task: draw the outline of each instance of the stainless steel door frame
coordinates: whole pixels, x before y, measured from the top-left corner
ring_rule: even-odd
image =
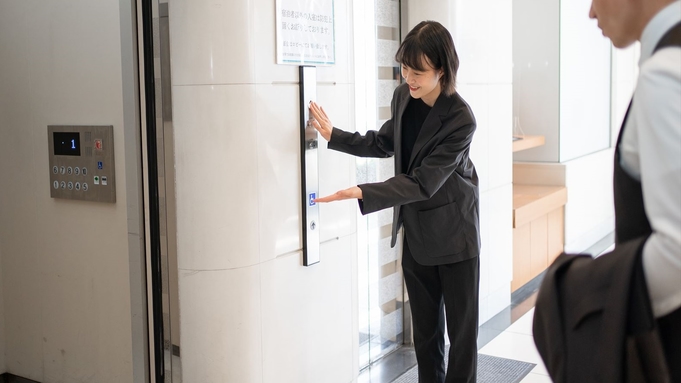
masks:
[[[172,131],[171,116],[168,28],[168,2],[161,3],[157,0],[137,0],[137,11],[140,103],[144,198],[145,243],[146,250],[148,314],[150,382],[181,382],[179,358],[179,336],[177,342],[173,342],[173,325],[180,326],[171,319],[177,311],[178,298],[176,293],[177,289],[171,289],[170,277],[175,275],[175,287],[177,283],[177,270],[176,262],[169,267],[169,251],[175,251],[174,215],[168,215],[168,201],[174,202],[174,196],[169,197],[166,193],[169,184],[174,191],[174,173],[168,179],[166,169],[172,167],[172,141],[168,144],[165,139],[165,131]]]

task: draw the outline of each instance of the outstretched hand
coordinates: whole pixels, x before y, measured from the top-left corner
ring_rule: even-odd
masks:
[[[362,190],[357,186],[356,186],[343,190],[338,191],[333,194],[328,196],[315,199],[314,200],[315,203],[320,202],[329,202],[348,199],[362,199]]]
[[[333,125],[325,112],[323,108],[313,101],[311,101],[309,107],[310,112],[314,120],[312,120],[312,123],[315,128],[326,141],[330,141],[332,130],[333,132]]]

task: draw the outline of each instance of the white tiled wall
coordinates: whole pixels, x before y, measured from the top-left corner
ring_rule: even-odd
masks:
[[[173,52],[171,47],[172,73],[172,82],[175,90],[178,85],[223,84],[251,84],[255,82],[255,59],[256,43],[255,24],[248,21],[255,20],[253,2],[224,0],[196,0],[169,2],[170,41],[173,47],[182,47],[180,52]]]
[[[355,235],[324,243],[321,247],[321,262],[312,269],[301,266],[302,253],[295,252],[261,264],[261,271],[263,362],[264,382],[309,382],[328,381],[351,382],[356,372],[353,368],[356,362],[352,358],[357,336],[353,329],[353,301],[347,298],[352,295],[352,255],[346,251],[356,246]]]
[[[255,141],[259,149],[255,151],[258,157],[257,168],[258,211],[263,213],[259,223],[260,228],[258,238],[260,249],[260,263],[273,259],[278,255],[300,250],[302,246],[300,234],[301,221],[300,217],[301,207],[300,186],[301,180],[300,163],[299,122],[298,113],[291,113],[291,103],[279,103],[278,100],[296,100],[299,96],[298,84],[285,84],[279,85],[264,84],[256,86],[256,105],[268,106],[259,109],[255,119],[254,129],[257,137]]]
[[[513,33],[513,116],[515,120],[514,134],[545,135],[545,144],[539,147],[514,153],[514,159],[518,161],[534,161],[559,162],[559,87],[560,83],[559,76],[560,37],[559,28],[560,9],[558,0],[543,1],[525,0],[514,0],[512,9]]]
[[[298,66],[276,65],[275,46],[275,2],[263,0],[244,2],[179,0],[169,3],[175,140],[176,189],[183,381],[211,382],[350,382],[357,367],[356,256],[356,201],[320,205],[321,263],[308,267],[302,266],[300,168]],[[351,129],[353,96],[350,47],[350,1],[334,1],[336,65],[317,68],[317,99],[337,126]],[[354,184],[354,158],[319,147],[320,194],[325,195]]]
[[[560,21],[561,25],[560,40],[560,97],[556,101],[560,103],[560,161],[564,162],[608,148],[610,144],[610,56],[610,43],[597,27],[597,21],[587,18],[592,0],[560,1]]]
[[[260,287],[262,266],[258,264],[253,266],[224,270],[217,269],[198,271],[180,269],[179,282],[181,317],[182,370],[183,382],[262,382],[263,367],[262,352],[263,345],[262,331],[263,311]]]
[[[594,244],[614,230],[614,205],[612,183],[613,175],[614,149],[608,149],[570,161],[565,162],[566,170],[566,184],[568,195],[568,201],[565,207],[565,252],[580,252]]]
[[[254,149],[259,141],[257,131],[255,85],[240,85],[193,85],[173,86],[174,124],[177,213],[179,268],[195,270],[229,269],[253,265],[259,263],[258,234],[257,153]]]
[[[481,233],[482,239],[481,260],[480,323],[484,323],[510,304],[510,283],[512,276],[512,161],[511,148],[512,122],[512,60],[510,47],[512,43],[512,10],[510,2],[499,0],[489,0],[473,2],[459,0],[455,2],[456,22],[453,34],[460,60],[459,83],[460,94],[468,101],[476,117],[478,126],[472,145],[471,156],[480,177],[481,207]]]

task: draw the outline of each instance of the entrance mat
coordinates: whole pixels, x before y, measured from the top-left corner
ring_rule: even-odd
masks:
[[[535,364],[492,356],[482,354],[478,354],[478,362],[477,383],[519,383],[535,366]],[[418,383],[418,372],[417,367],[413,367],[400,377],[393,381],[393,383]],[[448,355],[448,345],[445,354]]]

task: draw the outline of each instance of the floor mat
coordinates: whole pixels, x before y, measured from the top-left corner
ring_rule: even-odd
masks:
[[[535,364],[503,358],[481,354],[478,354],[478,364],[477,383],[519,383],[535,366]],[[400,377],[393,381],[393,383],[418,383],[418,372],[417,367],[414,367]],[[448,354],[448,346],[444,355]]]

